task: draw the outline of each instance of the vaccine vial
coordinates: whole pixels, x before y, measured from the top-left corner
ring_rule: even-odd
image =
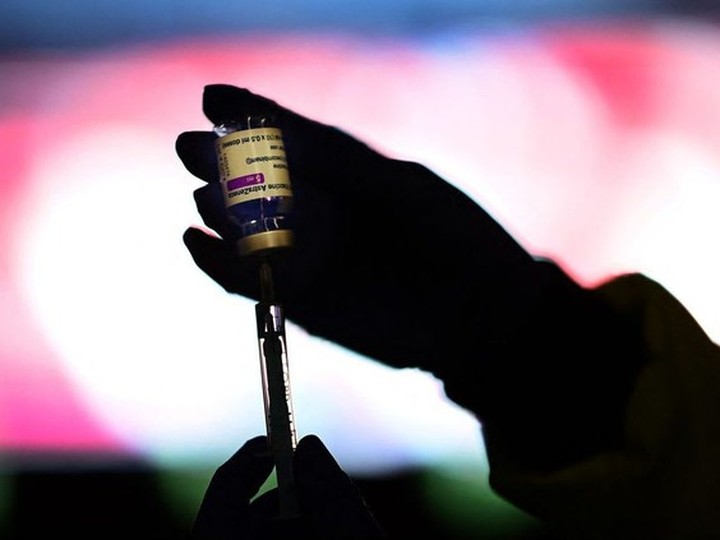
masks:
[[[215,146],[226,211],[238,255],[262,254],[293,246],[293,235],[290,221],[293,197],[281,130],[275,126],[270,116],[259,115],[237,120],[227,121],[214,126],[214,132],[218,135]]]

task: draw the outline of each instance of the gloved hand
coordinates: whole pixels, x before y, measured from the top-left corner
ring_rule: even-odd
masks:
[[[611,446],[619,441],[627,398],[643,359],[635,330],[621,327],[611,308],[592,292],[581,287],[551,261],[535,261],[482,207],[422,165],[388,158],[340,130],[308,119],[266,98],[232,86],[214,85],[204,88],[203,111],[212,124],[257,114],[272,114],[282,132],[294,194],[294,228],[297,245],[274,264],[276,291],[288,319],[315,335],[394,367],[418,367],[439,377],[449,398],[477,415],[483,424],[502,434],[506,452],[518,461],[553,467]],[[181,133],[175,147],[187,170],[208,183],[194,192],[197,207],[205,224],[221,237],[190,227],[183,238],[196,264],[227,291],[259,299],[256,264],[236,256],[228,232],[214,146],[215,135],[209,130]]]
[[[299,441],[293,459],[296,487],[301,516],[290,519],[278,519],[277,487],[253,499],[272,471],[273,458],[269,451],[266,436],[259,436],[249,440],[227,461],[217,469],[206,491],[191,532],[191,540],[313,539],[342,540],[387,538],[352,481],[342,470],[319,438],[309,434]]]
[[[341,131],[303,117],[249,91],[225,85],[206,86],[203,98],[203,111],[211,123],[270,111],[284,134],[289,171],[295,195],[294,212],[296,247],[274,267],[277,296],[284,305],[287,318],[312,333],[394,367],[419,367],[434,373],[446,372],[444,364],[459,363],[460,340],[472,342],[473,356],[478,353],[477,345],[504,331],[505,314],[518,308],[514,298],[532,294],[526,274],[533,269],[531,257],[474,201],[421,165],[389,159]],[[228,236],[213,144],[216,135],[209,131],[181,133],[176,142],[177,153],[189,172],[209,183],[195,192],[195,199],[204,223],[224,238]],[[191,227],[183,237],[197,265],[228,291],[258,299],[258,279],[253,265],[235,256],[229,243]]]

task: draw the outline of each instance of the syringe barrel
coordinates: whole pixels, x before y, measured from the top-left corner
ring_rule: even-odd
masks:
[[[257,329],[259,344],[266,426],[270,449],[275,459],[280,509],[280,517],[287,518],[296,516],[298,512],[295,489],[292,459],[297,442],[289,378],[289,371],[285,331],[285,323],[282,305],[261,302],[256,305]]]
[[[292,406],[287,349],[285,331],[285,322],[282,307],[277,304],[257,303],[256,308],[264,402],[268,435],[272,446],[283,444],[288,446],[290,451],[294,450],[297,441]]]

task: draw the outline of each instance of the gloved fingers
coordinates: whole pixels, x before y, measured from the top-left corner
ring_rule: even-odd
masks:
[[[177,138],[175,145],[176,152],[186,169],[193,175],[207,182],[217,182],[219,178],[219,174],[216,155],[215,153],[214,142],[217,137],[215,134],[209,131],[189,131],[181,133]]]
[[[234,251],[232,245],[197,228],[191,227],[184,232],[183,240],[196,265],[211,278],[227,291],[254,298],[259,298],[257,267],[248,261],[238,257]]]
[[[206,86],[203,95],[203,111],[209,120],[215,123],[262,114],[272,115],[278,127],[282,130],[291,178],[300,173],[309,181],[330,190],[351,193],[371,188],[377,189],[378,177],[382,182],[382,167],[388,159],[353,137],[334,127],[312,120],[279,105],[274,101],[243,88],[228,85],[216,84]]]
[[[318,244],[318,235],[326,236],[337,224],[337,214],[342,211],[343,201],[334,200],[331,195],[324,190],[306,182],[304,177],[297,175],[297,180],[294,190],[294,199],[293,220],[296,237],[303,250],[311,250],[316,253],[320,248]],[[193,195],[197,209],[205,225],[227,240],[232,240],[232,235],[226,215],[225,203],[222,188],[218,182],[210,182],[194,190]]]
[[[347,490],[354,493],[355,489],[349,477],[342,469],[321,440],[316,435],[305,435],[298,443],[294,458],[296,469],[297,480],[307,494],[314,498],[318,496],[325,496],[325,490],[318,488],[322,483],[333,489],[337,489],[342,492]]]
[[[351,478],[344,472],[319,438],[313,435],[307,435],[299,441],[294,458],[296,482],[301,509],[306,518],[321,527],[326,538],[384,538],[383,533]]]
[[[191,536],[195,540],[237,538],[235,537],[257,538],[258,517],[250,513],[250,500],[255,495],[271,473],[274,463],[268,448],[266,436],[259,436],[246,442],[233,456],[217,469],[211,480],[194,523]]]
[[[221,186],[218,182],[211,182],[195,190],[193,194],[197,209],[201,217],[204,224],[215,231],[223,238],[230,240],[231,238],[228,221],[226,217],[224,197]]]
[[[273,458],[269,451],[266,436],[262,435],[249,440],[223,464],[218,468],[210,482],[206,496],[232,502],[232,504],[248,503],[255,495],[271,473],[274,465]]]
[[[267,113],[277,116],[281,114],[295,114],[279,106],[275,101],[258,94],[253,93],[247,89],[227,84],[209,84],[204,87],[203,95],[202,108],[205,115],[213,124],[220,124],[229,120],[242,120],[254,115]]]
[[[320,291],[332,287],[331,283],[340,279],[342,270],[337,268],[338,262],[333,259],[344,251],[337,244],[339,226],[336,218],[337,212],[322,193],[308,193],[313,188],[306,186],[296,191],[298,204],[294,217],[295,246],[289,252],[277,257],[272,265],[277,294],[286,304],[288,317],[294,318],[304,306],[310,308]],[[183,240],[197,266],[227,291],[255,299],[259,298],[257,266],[252,258],[237,256],[224,214],[216,209],[222,202],[217,200],[222,197],[218,184],[209,184],[195,191],[197,207],[205,224],[219,234],[219,238],[198,228],[190,227],[184,233]]]
[[[216,84],[206,86],[203,95],[203,111],[210,121],[214,123],[260,114],[272,114],[283,133],[291,180],[296,191],[304,185],[311,186],[317,191],[325,191],[335,204],[349,201],[348,209],[359,213],[371,207],[400,224],[406,221],[408,209],[412,209],[414,227],[424,227],[424,233],[442,238],[447,237],[447,231],[464,231],[463,237],[492,230],[494,234],[504,233],[487,213],[472,199],[425,167],[416,163],[390,159],[348,134],[334,127],[310,119],[286,108],[267,98],[235,86]],[[212,145],[215,135],[191,132],[180,137],[177,145],[184,161],[191,172],[209,180],[217,177]]]

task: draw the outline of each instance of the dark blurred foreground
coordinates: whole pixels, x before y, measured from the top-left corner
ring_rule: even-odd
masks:
[[[177,477],[169,484],[167,474],[141,464],[121,462],[110,465],[82,465],[30,468],[0,475],[0,538],[8,540],[51,538],[76,538],[83,537],[164,540],[185,538],[212,471]],[[427,470],[411,470],[391,475],[356,479],[357,484],[378,519],[395,540],[417,537],[459,540],[463,538],[495,539],[552,540],[552,535],[538,527],[510,532],[476,523],[467,525],[465,532],[460,524],[451,522],[430,506],[425,485]]]

